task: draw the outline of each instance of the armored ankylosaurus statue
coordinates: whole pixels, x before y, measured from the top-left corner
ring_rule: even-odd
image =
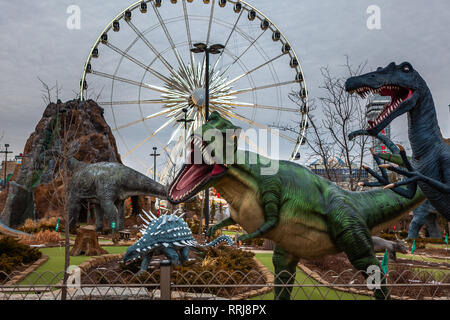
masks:
[[[151,257],[155,254],[163,253],[173,264],[179,264],[187,261],[190,248],[214,246],[218,245],[223,242],[227,242],[230,246],[234,243],[229,236],[221,236],[211,242],[204,245],[199,244],[193,237],[192,233],[186,222],[182,218],[184,214],[177,216],[176,213],[163,215],[157,218],[151,212],[147,213],[143,211],[147,218],[146,219],[140,215],[141,219],[145,222],[146,229],[141,229],[142,237],[134,244],[127,249],[123,261],[127,263],[142,257],[140,272],[147,271]]]

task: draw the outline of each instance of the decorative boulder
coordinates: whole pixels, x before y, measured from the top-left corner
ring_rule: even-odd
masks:
[[[94,225],[81,226],[83,227],[78,228],[74,246],[70,252],[70,256],[80,256],[78,255],[95,256],[109,253],[107,251],[100,247],[98,240],[98,236]]]

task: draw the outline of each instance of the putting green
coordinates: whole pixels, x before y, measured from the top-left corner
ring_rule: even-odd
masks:
[[[325,287],[314,287],[294,287],[291,296],[293,300],[370,300],[369,296],[348,293]],[[318,282],[308,277],[304,272],[297,268],[295,283],[310,285],[320,284]],[[272,261],[272,253],[258,253],[254,256],[267,267],[272,272],[274,272]],[[251,298],[251,300],[274,300],[273,291],[264,295]]]

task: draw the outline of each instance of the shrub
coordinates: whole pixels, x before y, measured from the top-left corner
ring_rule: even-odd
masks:
[[[404,239],[408,237],[408,232],[403,230],[398,233],[400,237],[400,238]]]
[[[39,220],[38,225],[41,231],[48,230],[52,231],[56,229],[57,222],[57,218],[55,217],[50,217],[47,219],[43,219]]]
[[[410,243],[412,243],[415,239],[416,243],[416,247],[418,243],[424,243],[441,244],[445,244],[445,241],[443,239],[429,238],[418,238],[414,239],[410,239],[406,240]]]
[[[28,233],[34,233],[38,231],[39,226],[34,220],[30,219],[26,219],[22,227],[17,228],[21,231]]]
[[[29,233],[36,233],[42,231],[48,230],[53,231],[56,229],[57,222],[57,218],[55,217],[50,217],[49,219],[45,218],[41,219],[37,222],[31,219],[26,219],[23,225],[24,226],[19,227],[18,229],[24,232]]]
[[[37,233],[33,234],[30,236],[22,236],[19,238],[21,243],[30,245],[33,244],[58,244],[62,241],[61,240],[59,233],[55,231],[46,230],[44,231],[40,231]]]
[[[32,248],[27,245],[19,243],[19,241],[11,237],[5,237],[0,240],[0,252],[2,253],[0,257],[0,271],[10,273],[16,266],[23,264],[28,264],[35,261],[41,257],[42,253],[36,248]],[[0,272],[0,278],[2,273]],[[3,273],[3,278],[5,276]]]
[[[264,239],[262,238],[254,238],[252,239],[251,239],[243,241],[244,246],[245,245],[259,247],[259,246],[263,246],[264,242]]]

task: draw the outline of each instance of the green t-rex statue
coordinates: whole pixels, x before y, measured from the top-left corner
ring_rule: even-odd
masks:
[[[293,284],[297,264],[300,258],[312,259],[340,252],[345,252],[352,265],[367,277],[366,271],[370,265],[381,267],[374,251],[371,235],[391,224],[423,202],[424,196],[419,189],[413,199],[407,199],[389,190],[378,189],[365,192],[350,192],[315,174],[301,165],[288,161],[272,160],[248,151],[238,150],[236,137],[240,129],[214,111],[210,116],[209,121],[194,134],[191,141],[191,155],[188,160],[169,187],[168,199],[173,203],[180,203],[202,190],[213,187],[220,193],[230,206],[231,217],[217,224],[208,231],[210,235],[222,227],[238,223],[249,233],[241,236],[238,240],[262,237],[273,240],[275,244],[273,259],[276,275],[275,284]],[[290,299],[290,287],[275,286],[275,299]],[[375,297],[379,299],[390,298],[383,280],[380,287],[374,291]],[[273,168],[279,168],[270,174]]]

